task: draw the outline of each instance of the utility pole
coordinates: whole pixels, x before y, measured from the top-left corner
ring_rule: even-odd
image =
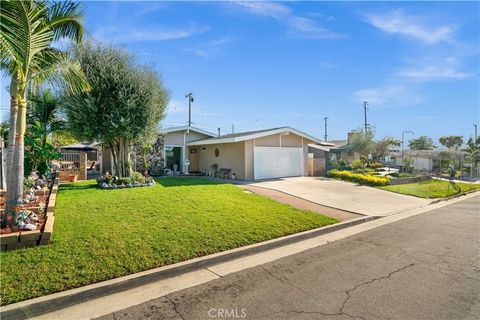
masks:
[[[234,124],[231,124],[231,129],[233,135],[234,133]]]
[[[188,127],[189,126],[191,126],[191,104],[194,100],[193,95],[191,92],[187,94],[186,93],[185,98],[188,98],[189,108]]]
[[[324,141],[327,141],[327,136],[328,138],[327,131],[327,123],[328,117],[324,117],[325,126],[324,135]]]
[[[474,137],[475,141],[474,139],[474,144],[476,144],[477,138],[477,129],[478,125],[476,124],[474,124]]]
[[[368,129],[367,117],[368,103],[367,101],[363,101],[364,115],[364,122],[365,130],[365,134],[367,133]]]
[[[222,136],[221,135],[221,130],[219,126],[218,128],[218,137]]]

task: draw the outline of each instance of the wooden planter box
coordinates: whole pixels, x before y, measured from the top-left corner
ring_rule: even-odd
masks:
[[[0,235],[0,251],[7,251],[40,245],[44,245],[49,243],[53,232],[54,218],[54,210],[56,199],[56,195],[58,191],[58,177],[54,182],[48,200],[46,211],[46,220],[43,229],[31,231],[21,231],[8,234]],[[38,208],[27,208],[33,211],[38,210]]]

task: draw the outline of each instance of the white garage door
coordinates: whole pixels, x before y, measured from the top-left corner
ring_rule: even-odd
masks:
[[[294,176],[303,176],[303,148],[293,147],[254,147],[254,179],[259,179],[276,178]]]

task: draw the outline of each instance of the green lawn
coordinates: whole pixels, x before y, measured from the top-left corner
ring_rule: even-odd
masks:
[[[157,180],[158,184],[152,187],[112,190],[98,190],[93,181],[75,183],[61,186],[57,199],[53,243],[49,245],[1,253],[1,303],[6,304],[73,288],[165,265],[318,227],[338,222],[334,219],[311,212],[299,210],[258,195],[245,193],[242,189],[232,185],[215,183],[204,179],[167,178]]]
[[[453,195],[473,190],[480,189],[480,184],[460,183],[451,183],[447,181],[431,179],[423,182],[406,184],[386,186],[380,187],[379,188],[386,190],[403,194],[415,196],[423,198],[442,198]]]

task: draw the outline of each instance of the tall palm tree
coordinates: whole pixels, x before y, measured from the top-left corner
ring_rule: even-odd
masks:
[[[24,155],[24,139],[26,124],[27,92],[46,82],[50,84],[62,86],[73,91],[87,90],[88,86],[79,64],[72,61],[70,55],[51,46],[53,42],[65,38],[80,42],[83,34],[84,29],[82,24],[83,14],[78,4],[69,1],[52,3],[44,0],[3,0],[0,9],[0,68],[11,78],[10,89],[11,102],[10,119],[10,128],[7,155],[7,203],[3,221],[7,222],[7,216],[14,213],[15,204],[23,197]]]

